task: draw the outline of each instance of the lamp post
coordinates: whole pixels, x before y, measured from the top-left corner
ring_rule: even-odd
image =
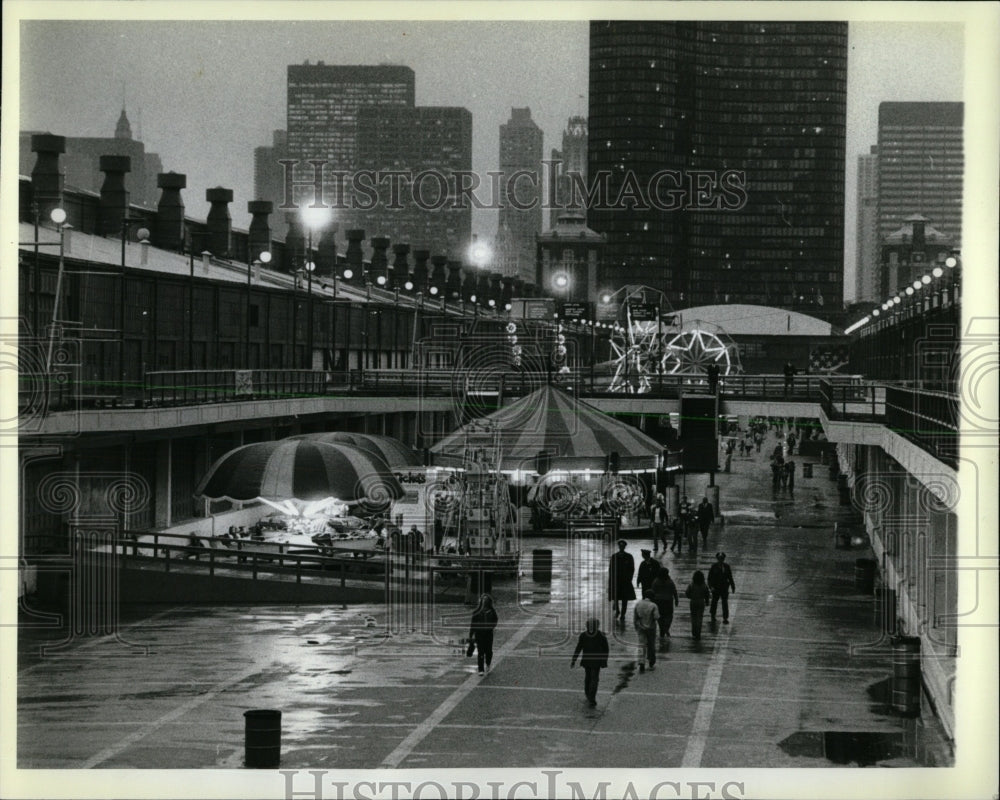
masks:
[[[329,222],[330,210],[328,206],[318,206],[314,204],[302,209],[302,218],[307,230],[307,246],[304,267],[307,273],[307,281],[308,285],[307,294],[307,354],[306,358],[307,368],[312,369],[312,357],[314,342],[312,299],[311,295],[312,275],[316,265],[313,259],[312,248],[313,234],[314,230],[318,232]]]
[[[129,227],[133,224],[144,222],[143,218],[134,218],[123,215],[121,223],[121,281],[119,311],[119,391],[124,394],[126,378],[125,353],[126,290],[126,244]],[[136,232],[140,239],[147,239],[150,235],[148,229],[141,228]]]
[[[251,369],[250,359],[249,355],[250,351],[251,303],[251,293],[252,279],[254,274],[258,272],[262,265],[269,263],[271,259],[271,253],[265,250],[260,252],[254,260],[253,258],[248,262],[247,275],[247,286],[246,299],[245,322],[244,365],[246,369]]]
[[[56,332],[56,328],[61,302],[61,287],[64,271],[64,252],[66,211],[58,207],[51,211],[50,216],[53,222],[58,226],[59,234],[59,256],[55,291],[45,367],[45,373],[48,381],[50,374],[52,357]],[[37,248],[37,234],[36,236],[36,250]]]

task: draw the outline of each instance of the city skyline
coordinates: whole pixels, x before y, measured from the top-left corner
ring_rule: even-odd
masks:
[[[92,21],[28,21],[22,25],[20,128],[73,136],[107,136],[112,133],[124,99],[133,127],[150,149],[161,154],[164,168],[188,175],[185,203],[190,216],[203,219],[208,209],[203,190],[220,184],[234,190],[235,226],[248,225],[245,202],[253,198],[253,149],[270,143],[273,130],[286,127],[286,67],[308,59],[345,64],[370,64],[385,61],[410,66],[416,74],[416,105],[463,105],[473,114],[473,169],[482,174],[497,167],[498,131],[513,107],[529,107],[544,133],[543,153],[558,145],[569,117],[586,113],[588,41],[587,22],[351,22],[346,24],[286,22],[209,22],[193,27],[182,22]],[[962,100],[962,25],[913,22],[851,23],[849,31],[845,244],[845,292],[850,299],[854,283],[856,158],[876,142],[878,104],[885,100]],[[497,229],[497,211],[475,211],[472,232],[491,239]],[[540,75],[558,75],[559,81],[535,79]],[[246,100],[253,91],[260,99],[256,104]],[[158,47],[145,47],[152,38]]]

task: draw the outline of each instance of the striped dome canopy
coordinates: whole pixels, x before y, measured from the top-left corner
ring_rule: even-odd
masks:
[[[550,455],[552,469],[585,469],[604,470],[605,456],[618,452],[622,470],[655,469],[664,446],[642,432],[551,386],[545,386],[480,420],[474,420],[443,439],[431,448],[440,463],[454,462],[462,458],[470,446],[488,452],[493,445],[493,430],[498,431],[502,470],[534,471],[536,454],[543,451]]]
[[[334,431],[332,432],[304,434],[288,438],[296,440],[300,439],[337,444],[347,444],[376,455],[383,459],[392,469],[403,470],[421,465],[421,459],[414,451],[398,439],[381,435]]]
[[[196,495],[216,499],[246,501],[261,498],[274,501],[287,499],[314,500],[330,497],[349,503],[364,501],[372,505],[402,498],[404,491],[384,460],[373,454],[348,445],[286,439],[247,445],[231,450],[216,461],[199,484]]]

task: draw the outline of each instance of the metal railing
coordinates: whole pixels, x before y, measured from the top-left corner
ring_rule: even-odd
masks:
[[[335,370],[267,369],[178,370],[145,372],[140,382],[126,386],[105,382],[89,383],[65,371],[47,387],[25,376],[19,390],[19,405],[23,416],[40,407],[51,411],[94,408],[124,408],[165,407],[260,400],[293,399],[349,394],[379,396],[460,396],[494,394],[499,398],[521,397],[548,383],[582,397],[676,399],[683,394],[709,393],[706,378],[695,375],[649,375],[641,393],[611,392],[611,375],[594,374],[586,367],[560,373],[512,371],[475,374],[452,368],[417,368],[403,369],[373,369]],[[789,382],[781,374],[737,374],[719,379],[720,396],[730,399],[805,402],[827,402],[831,409],[846,403],[871,402],[869,385],[858,376],[823,378],[816,376],[797,376]]]
[[[895,386],[886,386],[885,391],[885,425],[896,433],[908,439],[952,468],[957,470],[958,460],[960,400],[957,394],[946,392]]]
[[[885,415],[886,405],[885,397],[886,389],[884,384],[862,381],[858,379],[833,378],[821,380],[819,384],[820,402],[825,414],[832,420],[874,421],[882,419]]]
[[[209,575],[238,573],[255,580],[275,574],[292,576],[299,585],[306,578],[339,579],[340,585],[345,586],[348,579],[384,583],[387,574],[385,562],[316,553],[289,552],[289,544],[263,542],[250,539],[235,539],[197,535],[198,544],[179,541],[184,535],[135,532],[126,532],[114,538],[113,546],[122,565],[154,566],[166,572],[192,566]]]

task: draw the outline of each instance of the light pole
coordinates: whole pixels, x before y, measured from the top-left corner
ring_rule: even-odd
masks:
[[[126,245],[129,227],[133,224],[144,222],[143,218],[133,218],[123,215],[122,219],[121,240],[121,279],[119,313],[119,390],[124,395],[126,379],[125,352],[126,293]],[[147,239],[150,235],[148,229],[140,228],[137,232],[139,239]]]
[[[313,257],[312,248],[313,232],[322,230],[329,221],[330,215],[330,209],[326,206],[318,206],[314,205],[303,208],[302,213],[303,222],[307,230],[307,246],[304,267],[307,272],[307,281],[308,285],[307,294],[307,345],[306,368],[311,369],[312,365],[314,340],[312,299],[311,294],[312,274],[316,267]]]
[[[249,353],[250,349],[251,286],[253,276],[262,266],[270,262],[271,256],[269,251],[264,250],[259,253],[256,259],[252,259],[248,262],[247,275],[247,285],[245,319],[245,334],[244,363],[246,370],[251,368]]]
[[[61,287],[64,271],[64,252],[66,211],[57,207],[51,211],[50,216],[53,222],[58,226],[59,234],[59,256],[55,291],[45,367],[46,376],[48,381],[50,375],[52,356],[56,332],[56,328],[61,302]]]

